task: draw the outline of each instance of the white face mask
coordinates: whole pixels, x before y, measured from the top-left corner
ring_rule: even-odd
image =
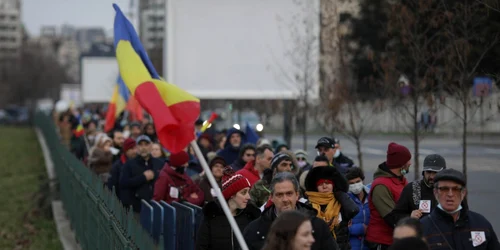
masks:
[[[339,149],[338,148],[334,154],[333,158],[335,158],[339,157],[340,153],[341,153]]]
[[[305,166],[306,166],[307,162],[303,161],[298,161],[299,168],[300,166],[301,168]]]
[[[350,184],[349,187],[349,192],[350,192],[357,195],[358,194],[362,192],[364,187],[363,183],[361,182],[357,182],[359,183]]]
[[[130,131],[128,130],[124,131],[123,134],[124,138],[129,138],[130,134]]]

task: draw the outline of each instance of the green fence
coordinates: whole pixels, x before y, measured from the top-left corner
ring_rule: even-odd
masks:
[[[51,117],[38,112],[35,116],[35,124],[41,131],[47,142],[58,179],[60,196],[71,223],[72,227],[75,232],[77,240],[83,249],[154,249],[161,249],[143,228],[134,216],[133,212],[127,212],[114,193],[105,188],[103,182],[66,149],[61,143],[55,125]]]

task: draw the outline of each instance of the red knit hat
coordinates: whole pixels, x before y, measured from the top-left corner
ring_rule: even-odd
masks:
[[[226,200],[230,199],[231,197],[241,190],[248,187],[251,187],[250,183],[247,178],[243,176],[240,174],[234,174],[236,175],[228,176],[223,176],[222,193],[223,195]]]
[[[409,150],[404,146],[391,142],[388,146],[386,162],[387,167],[390,169],[400,168],[405,164],[411,159],[411,154]]]
[[[128,138],[124,141],[123,148],[123,153],[125,153],[130,149],[134,148],[136,145],[136,141],[132,138]]]
[[[179,151],[181,152],[171,154],[169,158],[169,160],[170,166],[177,167],[181,166],[188,162],[189,160],[189,155],[184,151]]]

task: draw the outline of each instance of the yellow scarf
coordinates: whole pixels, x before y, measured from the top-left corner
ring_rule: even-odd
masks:
[[[312,207],[318,211],[317,217],[323,220],[328,224],[331,232],[336,240],[336,236],[334,230],[335,226],[339,225],[339,217],[341,205],[335,198],[334,194],[331,192],[327,193],[313,192],[306,192]],[[323,212],[320,205],[327,205],[325,211]]]

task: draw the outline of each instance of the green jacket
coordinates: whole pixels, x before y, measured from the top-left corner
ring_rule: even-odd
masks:
[[[250,194],[251,200],[257,207],[261,207],[263,204],[267,202],[271,193],[270,188],[269,190],[270,185],[265,180],[261,179],[254,184],[250,190]]]

